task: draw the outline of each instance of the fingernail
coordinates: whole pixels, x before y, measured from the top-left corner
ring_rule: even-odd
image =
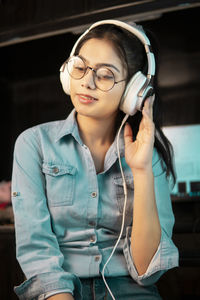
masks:
[[[151,102],[153,105],[155,98],[155,94],[154,94],[149,98],[151,98]]]
[[[146,98],[145,102],[150,103],[151,101],[151,97],[147,97],[149,98]]]

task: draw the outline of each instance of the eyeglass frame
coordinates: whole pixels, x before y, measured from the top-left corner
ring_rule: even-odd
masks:
[[[88,69],[93,71],[93,79],[95,87],[96,88],[104,92],[107,92],[111,90],[115,85],[119,83],[127,80],[126,78],[118,81],[115,81],[115,76],[112,70],[111,70],[105,66],[106,67],[101,66],[95,69],[89,66],[87,66],[83,58],[78,55],[74,55],[74,56],[68,58],[63,65],[63,72],[65,68],[68,64],[68,63],[73,57],[77,57],[81,59],[86,67],[85,70],[85,71],[82,77],[78,78],[74,78],[70,73],[68,69],[68,67],[67,67],[67,71],[70,77],[71,77],[76,80],[79,80],[83,78],[86,74]],[[104,68],[108,70],[112,73],[114,81],[113,82],[113,86],[107,90],[103,90],[99,88],[96,84],[95,79],[96,73],[98,69],[102,69],[100,68]]]

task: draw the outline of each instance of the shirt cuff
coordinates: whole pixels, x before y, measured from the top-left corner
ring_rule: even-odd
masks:
[[[47,298],[47,293],[56,293],[60,292],[65,291],[72,294],[76,300],[80,300],[82,299],[81,295],[82,291],[81,283],[78,277],[73,274],[65,272],[59,273],[61,272],[46,272],[48,273],[43,273],[30,278],[22,283],[21,285],[14,288],[15,292],[20,300],[34,300],[38,299],[42,300]]]
[[[38,299],[39,300],[44,300],[54,295],[62,293],[71,293],[73,295],[70,290],[64,289],[60,290],[55,290],[51,292],[48,292],[39,296]]]
[[[151,285],[155,283],[161,276],[165,272],[169,269],[173,268],[178,266],[179,256],[177,248],[172,241],[167,235],[163,229],[161,232],[161,240],[156,252],[153,257],[145,273],[141,275],[138,275],[131,252],[131,247],[130,234],[132,229],[131,227],[127,227],[126,237],[123,250],[129,272],[131,276],[138,284],[143,285]]]

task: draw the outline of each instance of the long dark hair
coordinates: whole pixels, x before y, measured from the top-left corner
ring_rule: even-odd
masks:
[[[106,39],[111,42],[114,46],[116,52],[121,60],[123,66],[127,71],[127,83],[134,74],[139,71],[146,74],[147,70],[147,59],[145,51],[144,46],[138,38],[128,31],[120,27],[110,24],[104,24],[90,30],[80,41],[75,51],[75,55],[78,55],[80,50],[84,43],[90,39],[95,38],[102,39]],[[155,126],[156,132],[154,145],[163,161],[163,169],[168,177],[172,174],[173,181],[175,185],[176,177],[173,165],[173,149],[171,144],[161,129],[162,123],[161,103],[158,91],[157,78],[157,72],[158,68],[156,68],[156,73],[154,79],[154,89],[155,97],[153,109],[153,119]],[[139,110],[134,116],[129,116],[128,121],[132,128],[134,137],[135,139],[139,129],[139,125],[142,118],[142,114]],[[148,32],[148,37],[151,42],[151,46],[155,46],[155,38],[152,33]],[[119,125],[124,116],[124,112],[119,111],[118,121]],[[158,66],[158,57],[155,52],[158,47],[153,47],[153,51],[155,56],[156,66]]]

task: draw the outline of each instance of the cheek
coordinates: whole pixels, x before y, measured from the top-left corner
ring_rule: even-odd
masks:
[[[105,109],[105,102],[106,104],[106,110],[110,111],[114,112],[112,111],[117,111],[119,108],[120,102],[123,92],[124,91],[120,89],[116,89],[116,90],[111,92],[106,95],[106,98],[103,99],[106,101],[102,101],[102,104]]]
[[[71,79],[70,82],[70,95],[72,103],[74,100],[74,98],[77,92],[77,88],[78,82],[75,80]]]
[[[73,105],[74,107],[76,105],[75,100],[76,90],[76,86],[73,82],[72,84],[72,80],[70,83],[70,98]]]
[[[114,92],[113,90],[113,94],[112,98],[113,98],[115,102],[119,104],[120,101],[124,92],[125,86],[125,84],[122,89],[122,87],[120,88],[121,87],[117,88]]]
[[[74,80],[72,79],[70,79],[70,94],[71,96],[74,92],[75,87]]]

